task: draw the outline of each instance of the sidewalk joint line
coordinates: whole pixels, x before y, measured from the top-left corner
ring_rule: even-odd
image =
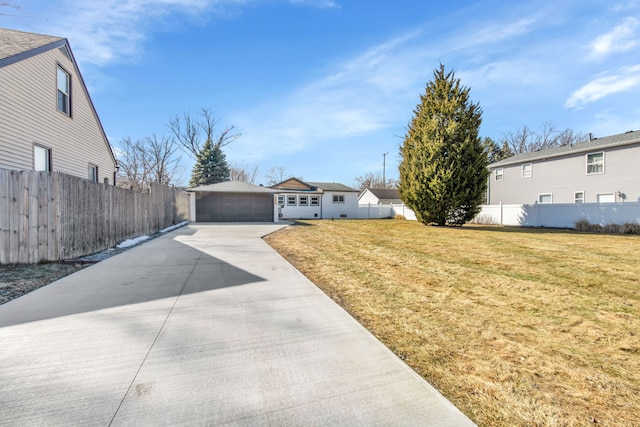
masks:
[[[123,396],[111,419],[107,426],[111,426],[120,410],[126,398],[129,394],[140,372],[164,328],[178,301],[182,295],[186,286],[203,254],[200,254],[187,278],[183,284],[181,289],[165,318],[155,337],[136,372],[129,386]]]

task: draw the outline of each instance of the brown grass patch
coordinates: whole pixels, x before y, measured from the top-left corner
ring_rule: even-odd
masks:
[[[594,423],[613,426],[640,426],[640,239],[635,236],[581,234],[574,232],[478,226],[455,228],[427,227],[411,221],[372,220],[308,221],[309,227],[291,226],[265,238],[270,244],[480,426],[582,426]]]

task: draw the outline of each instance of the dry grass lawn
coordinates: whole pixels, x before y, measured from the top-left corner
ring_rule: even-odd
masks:
[[[409,220],[343,220],[339,221],[309,221],[282,230],[265,238],[270,244],[479,425],[490,426],[640,426],[640,236],[588,234],[567,231],[471,226],[459,228],[428,227]]]

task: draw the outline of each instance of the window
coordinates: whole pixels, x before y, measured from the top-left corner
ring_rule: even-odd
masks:
[[[604,152],[597,153],[587,154],[586,158],[587,166],[587,175],[592,174],[600,174],[604,173]]]
[[[98,176],[98,167],[97,165],[89,164],[88,169],[88,178],[89,180],[94,182],[98,182],[99,177]]]
[[[302,206],[308,206],[308,196],[299,196],[299,205]]]
[[[574,203],[584,203],[584,192],[582,191],[576,191],[578,192],[574,192]]]
[[[539,194],[538,197],[538,203],[543,204],[548,204],[552,203],[552,194],[550,193],[546,193],[544,194]]]
[[[311,206],[319,206],[319,196],[311,196],[310,201],[311,202]]]
[[[287,205],[290,206],[296,206],[296,200],[297,196],[293,195],[289,195],[288,197],[287,195]]]
[[[496,169],[495,170],[495,181],[503,181],[503,168],[498,168]]]
[[[615,194],[613,193],[609,193],[605,194],[598,194],[597,197],[597,202],[600,203],[615,203],[616,199],[615,198]]]
[[[524,178],[528,178],[532,177],[532,163],[522,164],[522,172],[521,177]]]
[[[344,195],[333,195],[333,203],[344,203]]]
[[[71,87],[71,82],[70,75],[65,71],[59,67],[57,69],[57,109],[68,116],[71,116],[71,103],[70,101],[71,95],[70,91]]]
[[[51,149],[38,145],[34,145],[34,170],[39,171],[51,171],[52,167],[51,156]]]
[[[285,196],[283,195],[278,195],[277,198],[277,205],[281,207],[284,207],[285,205]]]

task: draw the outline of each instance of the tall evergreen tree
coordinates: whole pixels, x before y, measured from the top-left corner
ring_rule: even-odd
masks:
[[[210,139],[207,139],[201,150],[197,156],[196,163],[193,168],[190,183],[192,187],[217,183],[227,181],[229,181],[230,171],[225,154],[223,153],[219,144],[212,144]]]
[[[469,101],[469,89],[461,85],[453,71],[446,72],[442,63],[439,69],[434,70],[434,80],[427,84],[425,94],[420,96],[421,101],[416,108],[400,151],[401,156],[399,193],[402,199],[416,214],[418,220],[425,224],[450,225],[459,226],[472,219],[478,212],[487,188],[488,171],[487,166],[487,157],[478,134],[481,123],[482,107]]]

